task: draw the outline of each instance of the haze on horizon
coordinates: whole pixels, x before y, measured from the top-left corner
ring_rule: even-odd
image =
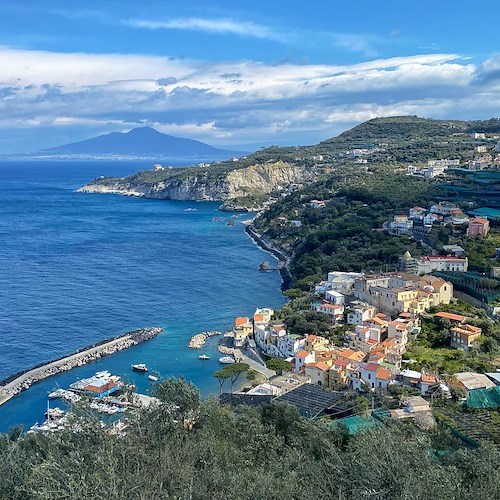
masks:
[[[0,2],[0,153],[36,151],[112,132],[148,126],[166,134],[200,140],[216,147],[228,148],[242,145],[311,144],[329,138],[355,124],[377,116],[413,114],[431,118],[484,119],[500,115],[500,50],[495,26],[484,19],[497,19],[500,7],[495,0],[482,1],[479,9],[462,0],[405,4],[391,0],[382,3],[360,0],[351,3],[313,0],[307,3],[291,0],[285,5],[258,0],[234,2],[215,0],[208,5],[200,0],[163,2],[156,0],[141,6],[130,0],[102,2],[90,0],[83,5],[75,0],[37,2]]]

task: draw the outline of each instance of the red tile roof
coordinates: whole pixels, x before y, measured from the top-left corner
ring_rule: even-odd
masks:
[[[464,321],[467,317],[460,315],[451,313],[443,312],[439,312],[435,314],[435,317],[437,317],[451,320],[460,322]]]

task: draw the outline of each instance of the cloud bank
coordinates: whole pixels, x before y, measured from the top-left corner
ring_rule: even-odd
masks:
[[[476,66],[457,54],[428,54],[374,60],[353,65],[293,64],[271,65],[256,61],[237,61],[218,63],[143,55],[67,53],[21,50],[2,46],[0,53],[0,129],[12,136],[15,130],[24,130],[22,134],[28,144],[30,135],[40,129],[59,131],[57,137],[82,138],[114,130],[127,130],[139,125],[152,125],[165,132],[198,139],[214,144],[269,143],[310,143],[325,139],[356,123],[378,116],[408,114],[439,118],[484,118],[500,114],[500,55],[494,55]],[[19,145],[13,142],[10,148],[19,150]],[[10,146],[2,143],[4,151]]]

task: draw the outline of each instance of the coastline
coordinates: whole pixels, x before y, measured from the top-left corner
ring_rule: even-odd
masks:
[[[277,249],[264,239],[262,235],[250,224],[245,226],[245,231],[250,238],[263,250],[271,254],[279,260],[283,265],[279,270],[282,281],[282,285],[281,288],[283,292],[289,289],[291,285],[291,275],[288,268],[290,261],[289,257],[281,251]]]
[[[134,346],[156,337],[163,329],[159,327],[153,327],[135,330],[113,338],[104,340],[92,345],[78,350],[73,353],[52,361],[42,363],[31,368],[16,373],[0,381],[0,406],[13,397],[28,389],[34,384],[45,379],[64,371],[68,371],[74,368],[85,365],[104,357]]]

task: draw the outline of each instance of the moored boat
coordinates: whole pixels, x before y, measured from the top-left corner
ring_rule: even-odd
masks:
[[[153,375],[148,375],[148,379],[155,382],[158,381],[158,377]]]
[[[235,363],[235,359],[231,356],[224,356],[220,358],[219,359],[219,363],[224,364],[231,364]]]
[[[210,358],[210,357],[204,354],[202,355],[200,355],[199,358],[201,360],[209,360]]]
[[[132,367],[133,371],[142,372],[144,373],[148,371],[148,369],[146,365],[142,363],[138,364],[133,364]]]

